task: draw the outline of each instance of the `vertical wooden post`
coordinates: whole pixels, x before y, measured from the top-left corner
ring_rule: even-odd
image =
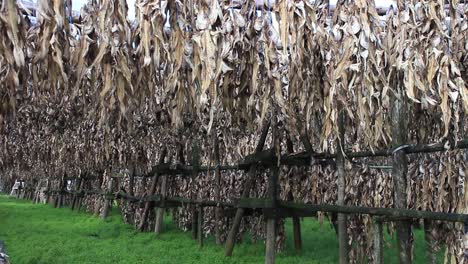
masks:
[[[271,202],[272,208],[273,208],[271,216],[267,218],[266,229],[266,239],[265,260],[265,264],[275,264],[276,248],[277,224],[277,210],[278,190],[279,164],[279,159],[278,163],[270,167],[270,171],[271,175],[268,179],[268,196]],[[273,141],[273,147],[279,158],[281,152],[281,148],[280,137],[276,117],[275,115],[273,122],[272,135]]]
[[[64,206],[65,204],[66,198],[65,194],[67,185],[67,179],[66,175],[64,175],[61,182],[59,198],[58,207],[60,208]]]
[[[424,234],[426,245],[426,262],[429,264],[436,264],[437,262],[437,256],[436,256],[433,242],[433,238],[431,234],[431,221],[426,219],[424,219]]]
[[[196,178],[198,174],[198,170],[200,166],[200,149],[198,140],[197,139],[193,141],[192,152],[192,163],[193,169],[192,180],[192,184],[195,185]],[[191,205],[192,215],[192,238],[196,240],[198,237],[198,232],[199,226],[203,223],[199,223],[199,212],[194,204]],[[194,192],[192,191],[190,197],[193,201],[196,197],[194,197]]]
[[[198,237],[197,233],[198,231],[198,213],[199,213],[193,205],[192,210],[192,219],[191,223],[192,239],[196,240]]]
[[[39,199],[39,191],[41,184],[42,180],[39,180],[35,186],[33,195],[32,202],[33,204],[37,204]]]
[[[294,215],[292,216],[293,228],[293,233],[294,247],[297,252],[301,251],[302,247],[302,241],[301,232],[300,219],[298,216]],[[307,132],[303,127],[301,122],[297,122],[298,130],[302,132],[302,136],[300,136],[302,142],[307,152],[311,153],[313,152],[312,147],[309,140],[308,141]],[[286,135],[286,145],[287,153],[289,154],[294,153],[294,148],[293,143],[289,135]],[[288,194],[288,200],[290,201],[294,201],[294,197],[292,191],[290,190]]]
[[[373,263],[376,264],[383,264],[383,232],[382,221],[378,217],[374,217],[373,219],[374,235],[373,233],[374,238],[373,245],[374,249],[373,250]]]
[[[49,179],[47,179],[46,188],[45,194],[46,194],[45,200],[45,204],[48,204],[50,201],[50,183]]]
[[[82,181],[81,174],[80,174],[76,182],[75,187],[74,189],[75,193],[73,194],[73,198],[72,202],[71,209],[74,210],[78,201],[78,194],[76,192],[78,192],[80,191],[81,181]]]
[[[54,207],[57,208],[61,207],[61,199],[63,188],[64,183],[63,183],[65,180],[65,176],[62,176],[61,180],[60,181],[59,186],[58,193],[55,194]]]
[[[203,236],[204,238],[203,230],[204,214],[204,210],[203,206],[200,205],[198,209],[199,209],[198,214],[198,238],[199,246],[202,247],[203,247]]]
[[[157,235],[161,233],[162,231],[163,222],[164,216],[164,206],[165,206],[164,202],[166,194],[167,184],[167,177],[165,176],[161,176],[162,177],[161,192],[161,200],[160,207],[156,208],[156,215],[155,224],[155,228],[154,230]]]
[[[277,219],[274,213],[276,209],[273,209],[274,212],[272,217],[268,218],[267,217],[266,234],[266,243],[265,264],[271,264],[275,263],[276,247],[277,223]],[[269,178],[268,185],[268,194],[273,206],[273,208],[276,208],[277,200],[277,192],[278,184],[277,186],[278,180],[279,168],[275,166],[271,170],[271,174]]]
[[[80,212],[82,207],[82,201],[83,203],[84,195],[85,195],[83,191],[84,190],[85,182],[86,179],[82,179],[79,190],[80,192],[78,196],[78,199],[77,204],[78,208],[77,211]]]
[[[216,133],[214,135],[214,148],[215,170],[215,199],[216,201],[220,201],[221,197],[220,190],[221,192],[221,174],[219,166],[220,166],[220,161],[219,144],[218,139]],[[215,209],[215,237],[216,243],[217,245],[221,245],[221,219],[222,212],[221,211],[221,207],[217,206]]]
[[[402,146],[406,143],[407,121],[406,107],[403,101],[403,92],[400,92],[401,98],[395,98],[392,111],[392,144],[395,149],[393,155],[393,163],[392,174],[394,186],[394,197],[395,207],[405,209],[407,208],[407,196],[406,192],[407,184],[407,158]],[[411,263],[411,226],[410,222],[406,220],[396,222],[396,230],[400,263],[405,264]]]
[[[20,199],[21,195],[22,187],[22,182],[20,179],[19,183],[16,197],[18,199]]]
[[[345,188],[346,184],[345,163],[344,149],[345,137],[345,115],[344,110],[341,110],[339,114],[338,126],[339,130],[339,138],[337,141],[337,159],[336,159],[338,174],[338,194],[337,205],[345,205]],[[339,264],[345,264],[349,263],[348,241],[347,226],[347,215],[339,213],[338,216],[338,228],[339,250]]]
[[[102,197],[100,195],[96,195],[97,197],[95,201],[94,208],[94,214],[95,216],[99,216],[100,215],[101,203]],[[103,173],[100,173],[98,181],[99,181],[99,189],[102,189],[103,177]]]
[[[292,218],[293,224],[293,228],[294,244],[295,250],[300,251],[302,248],[301,228],[300,225],[300,218],[296,216],[293,216]]]
[[[134,186],[136,170],[136,166],[134,164],[132,171],[129,176],[129,194],[130,196],[134,196]]]
[[[103,209],[101,215],[101,219],[103,219],[103,220],[107,218],[109,211],[110,209],[111,211],[113,201],[110,197],[111,194],[112,196],[113,181],[115,180],[112,178],[110,178],[108,182],[107,191],[107,192],[105,195],[103,205]]]
[[[229,231],[225,246],[225,256],[232,256],[232,254],[240,224],[245,210],[244,208],[237,208],[235,216],[233,219],[230,231]],[[257,170],[257,165],[251,165],[248,172],[246,181],[244,185],[244,189],[242,193],[242,198],[248,198]],[[255,151],[257,153],[262,151],[264,145],[267,137],[270,125],[270,122],[268,122],[265,127],[263,127],[261,136]]]
[[[139,231],[143,231],[146,223],[146,219],[147,219],[149,213],[150,207],[153,204],[149,201],[148,200],[145,204],[144,210],[142,216],[140,224],[138,225],[138,229]],[[151,186],[148,194],[149,196],[154,195],[159,177],[160,175],[157,171],[153,178]],[[163,164],[166,156],[167,154],[167,149],[168,148],[164,147],[161,154],[159,158],[158,164]]]
[[[155,226],[154,231],[156,235],[160,234],[162,231],[164,219],[165,201],[166,197],[167,185],[167,180],[168,180],[167,176],[161,175],[162,179],[160,194],[161,196],[160,207],[157,207],[156,209]],[[178,155],[179,160],[183,165],[185,162],[185,160],[183,156],[183,146],[180,146]]]

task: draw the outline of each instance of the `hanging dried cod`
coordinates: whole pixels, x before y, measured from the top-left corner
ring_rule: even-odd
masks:
[[[98,26],[96,29],[99,46],[99,51],[91,67],[98,72],[98,77],[100,74],[100,124],[108,126],[110,116],[118,107],[120,114],[118,120],[122,118],[127,118],[127,112],[131,106],[134,89],[132,81],[132,74],[133,62],[131,58],[132,52],[132,48],[131,29],[127,17],[128,8],[125,0],[103,0],[100,4],[100,8],[98,16]]]
[[[0,127],[0,133],[3,132],[4,122],[5,117],[10,114],[15,114],[17,103],[17,91],[21,94],[25,92],[24,80],[21,80],[22,76],[21,72],[25,67],[25,44],[24,46],[26,28],[25,27],[25,22],[21,15],[17,7],[16,1],[12,0],[5,0],[1,2],[0,11],[0,34],[3,36],[0,41]]]

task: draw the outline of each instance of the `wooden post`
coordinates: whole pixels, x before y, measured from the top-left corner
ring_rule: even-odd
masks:
[[[21,195],[22,187],[22,181],[20,180],[19,182],[18,189],[16,197],[18,199],[20,199]]]
[[[108,196],[112,194],[113,183],[114,179],[112,178],[110,178],[108,182],[106,197],[104,197],[103,208],[101,215],[101,219],[103,219],[103,220],[107,218],[109,211],[112,207],[113,200],[108,198]]]
[[[344,110],[341,110],[339,114],[338,126],[339,130],[339,138],[337,141],[337,159],[336,159],[338,174],[338,194],[337,205],[345,205],[345,188],[346,184],[345,163],[344,149],[345,137],[345,115]],[[345,264],[349,263],[348,241],[347,226],[347,215],[339,213],[338,216],[338,228],[339,250],[339,264]]]
[[[220,161],[219,144],[217,135],[214,132],[214,148],[215,170],[215,199],[216,201],[220,201],[221,197],[220,190],[221,192],[221,174],[219,166],[220,166]],[[222,211],[221,207],[217,206],[215,209],[215,240],[217,245],[221,245],[222,244],[221,239],[221,219]]]
[[[300,225],[300,218],[296,216],[293,216],[292,218],[293,224],[293,228],[294,244],[295,250],[300,251],[302,248],[301,228]]]
[[[277,210],[276,210],[278,203],[278,192],[279,184],[278,186],[279,168],[279,159],[276,164],[272,167],[270,167],[270,171],[271,175],[268,179],[268,196],[271,202],[273,210],[273,214],[269,217],[267,217],[266,230],[266,238],[265,261],[266,264],[275,264],[276,248],[277,224]],[[281,154],[281,145],[278,127],[276,117],[273,122],[274,125],[272,129],[273,143],[274,149],[276,153]]]
[[[276,216],[271,216],[273,217],[267,218],[266,233],[266,243],[265,264],[275,264],[276,247],[277,225],[277,220]],[[276,205],[277,197],[278,180],[279,168],[275,166],[272,169],[272,173],[269,178],[268,193],[271,200],[275,209]]]
[[[232,256],[234,246],[241,221],[244,214],[245,208],[237,208],[235,216],[233,220],[230,231],[229,231],[225,246],[225,256]],[[252,165],[249,170],[242,194],[242,198],[248,198],[256,173],[257,165]],[[262,133],[255,152],[258,153],[263,149],[270,125],[269,121],[266,126],[262,129]]]
[[[100,195],[95,195],[97,196],[94,207],[94,214],[95,216],[99,216],[100,215],[101,203],[101,199]],[[100,175],[98,179],[99,183],[99,189],[103,188],[102,187],[103,179],[103,173],[100,173]]]
[[[50,184],[49,179],[47,179],[46,188],[46,193],[45,191],[46,195],[45,204],[48,204],[50,201]]]
[[[55,195],[54,206],[55,208],[59,208],[61,205],[61,193],[63,189],[63,183],[65,179],[65,178],[63,175],[62,177],[59,184],[59,193],[56,193]]]
[[[193,206],[192,209],[192,219],[191,223],[192,239],[196,240],[198,237],[197,233],[198,231],[198,214],[199,212]]]
[[[431,234],[431,225],[432,225],[430,220],[425,219],[424,222],[424,230],[426,245],[426,262],[429,264],[436,264],[437,262],[437,258],[434,246],[434,240]]]
[[[37,204],[39,201],[39,191],[41,184],[42,180],[39,180],[36,185],[34,191],[32,201],[33,204]]]
[[[203,238],[204,236],[203,231],[204,213],[203,209],[204,210],[203,206],[199,206],[198,217],[198,238],[199,246],[202,247],[203,247]]]
[[[166,195],[167,183],[167,178],[166,176],[162,176],[161,193],[161,207],[156,208],[156,211],[155,228],[154,230],[157,236],[159,234],[163,231],[162,230],[164,215],[164,200]]]
[[[407,123],[406,125],[407,119],[406,107],[403,101],[403,92],[400,92],[400,98],[395,98],[392,111],[392,144],[394,149],[393,156],[392,174],[394,186],[394,199],[395,207],[405,209],[407,208],[407,196],[406,192],[407,184],[407,158],[404,149],[401,147],[406,143]],[[411,225],[409,221],[404,220],[396,222],[396,230],[400,263],[405,264],[411,263]]]
[[[80,187],[80,193],[78,197],[77,205],[78,207],[77,211],[80,212],[82,207],[82,204],[84,197],[85,194],[83,192],[85,184],[86,179],[82,179]]]
[[[146,223],[146,220],[148,216],[151,204],[153,204],[151,202],[147,201],[145,204],[144,210],[142,216],[141,221],[138,227],[138,230],[143,231]],[[159,177],[159,173],[156,173],[153,178],[151,186],[148,195],[154,195]],[[167,154],[167,149],[168,148],[164,147],[158,161],[159,164],[163,164],[166,156]]]
[[[130,196],[134,196],[134,184],[136,171],[136,167],[134,164],[133,169],[129,176],[129,192],[128,192]]]
[[[294,247],[297,252],[301,251],[302,247],[302,239],[301,234],[300,219],[298,216],[294,215],[292,216],[293,228],[293,233]],[[302,128],[302,124],[298,124],[298,127],[299,131],[303,131],[303,136],[301,136],[301,140],[307,152],[313,152],[312,147],[309,141],[307,136],[307,132]],[[286,135],[286,145],[287,153],[289,154],[294,153],[294,148],[293,143],[289,135]],[[288,200],[290,201],[294,201],[294,197],[292,191],[290,190],[288,194]],[[301,122],[296,122],[299,123]]]
[[[75,192],[77,192],[80,191],[81,187],[81,183],[82,181],[81,174],[77,180],[75,187]],[[72,204],[71,209],[74,210],[78,201],[79,198],[78,197],[77,193],[75,193],[73,196]]]
[[[383,233],[382,222],[379,217],[374,217],[373,220],[374,233],[373,250],[373,263],[376,264],[383,264]]]
[[[157,207],[156,209],[155,226],[154,231],[156,235],[159,235],[162,231],[164,219],[165,202],[167,186],[167,176],[161,175],[162,180],[160,193],[161,195],[161,200],[160,207]],[[183,148],[184,147],[180,146],[178,156],[179,154],[179,160],[183,165],[185,162],[185,160],[183,156]]]
[[[64,175],[62,179],[60,189],[59,200],[58,207],[60,208],[64,206],[65,204],[66,199],[65,192],[66,192],[67,182],[66,175]]]

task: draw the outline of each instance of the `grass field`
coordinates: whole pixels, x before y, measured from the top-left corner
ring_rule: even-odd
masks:
[[[222,247],[215,245],[213,237],[208,237],[204,247],[200,249],[195,241],[190,238],[191,234],[180,231],[169,220],[165,220],[164,233],[157,237],[151,233],[137,233],[132,226],[125,225],[118,214],[118,210],[114,210],[109,218],[104,221],[85,213],[72,212],[69,208],[55,209],[47,205],[34,205],[29,201],[17,200],[0,194],[0,240],[4,240],[11,259],[11,264],[46,263],[211,263],[264,263],[264,243],[260,241],[256,243],[249,243],[247,239],[243,244],[237,245],[231,258],[224,258]],[[285,250],[277,255],[277,263],[337,263],[338,243],[334,232],[327,223],[321,226],[315,219],[304,219],[302,222],[303,250],[300,254],[294,251],[292,239],[292,225],[289,220],[286,225],[287,237],[287,244]],[[398,263],[395,247],[395,239],[386,235],[385,263]],[[415,263],[425,263],[424,245],[423,234],[419,229],[416,233]]]

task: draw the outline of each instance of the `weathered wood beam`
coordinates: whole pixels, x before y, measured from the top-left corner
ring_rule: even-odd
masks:
[[[373,263],[376,264],[383,264],[383,230],[382,221],[379,220],[379,217],[374,217],[373,220],[373,238],[374,236],[373,245]]]
[[[80,198],[78,197],[77,193],[74,193],[73,196],[72,204],[71,209],[74,210],[79,201]],[[75,191],[79,191],[78,192],[82,190],[82,184],[83,180],[80,176],[77,180],[75,187],[76,188]]]
[[[143,231],[146,224],[146,220],[148,216],[150,208],[150,201],[147,201],[143,212],[142,215],[138,228],[139,231]],[[154,195],[159,177],[160,173],[155,173],[152,181],[148,195]],[[163,164],[168,151],[166,147],[164,147],[159,158],[158,164]]]
[[[365,151],[353,152],[345,151],[345,157],[349,158],[384,157],[391,156],[395,150],[399,148],[407,154],[425,153],[442,152],[451,149],[468,149],[468,138],[464,138],[456,143],[455,146],[449,147],[446,142],[427,144],[422,145],[414,144],[401,145],[388,149],[369,151]],[[319,164],[323,161],[319,160],[337,159],[337,153],[312,153],[302,152],[288,155],[282,155],[280,159],[281,165],[300,166],[309,166]],[[262,163],[268,165],[274,164],[277,159],[274,152],[271,148],[257,153],[246,156],[243,162],[237,165],[242,168],[253,163]]]
[[[218,138],[215,132],[214,134],[214,151],[215,173],[215,200],[219,201],[220,199],[221,201],[221,170],[219,169],[220,163],[220,155]],[[221,221],[222,209],[219,205],[215,209],[215,241],[217,245],[221,245],[222,244],[221,239]]]
[[[334,213],[357,214],[363,214],[380,216],[413,219],[424,219],[437,220],[451,222],[459,222],[468,223],[468,214],[447,213],[443,212],[422,211],[416,210],[393,208],[377,208],[369,207],[332,205],[324,204],[319,205],[307,204],[303,204],[291,202],[280,201],[279,205],[285,208],[298,209],[310,212],[329,212]],[[266,203],[253,199],[250,203],[250,208],[258,208],[257,205],[262,206]],[[248,203],[244,201],[244,206]]]
[[[244,214],[244,208],[238,208],[235,216],[232,223],[225,245],[225,256],[232,256],[237,234],[238,233],[241,221]],[[242,194],[242,198],[248,197],[252,187],[257,171],[257,165],[252,165],[249,170]],[[263,148],[267,137],[271,122],[269,122],[262,128],[262,132],[258,143],[255,150],[256,153],[260,152]]]
[[[108,214],[112,207],[112,201],[113,203],[112,197],[113,199],[114,195],[112,195],[112,191],[114,180],[113,178],[109,178],[108,184],[107,187],[107,195],[108,195],[110,199],[109,199],[106,197],[104,198],[103,203],[103,209],[100,216],[103,220],[107,218]]]
[[[431,233],[431,230],[432,224],[430,220],[424,220],[424,235],[426,247],[426,260],[428,264],[436,264],[437,262],[437,257],[435,249],[435,245],[434,243],[435,241]]]
[[[97,197],[97,198],[94,205],[94,214],[95,216],[99,216],[100,212],[101,204],[101,197]],[[99,185],[98,183],[99,188],[102,188],[103,178],[104,173],[102,173],[99,177],[98,182],[99,180]],[[99,190],[100,193],[98,194],[103,194],[105,193],[101,191],[103,190]]]
[[[275,264],[276,248],[277,224],[277,217],[278,216],[274,215],[266,218],[266,238],[265,261],[266,264]],[[272,203],[273,211],[276,211],[277,203],[278,184],[279,168],[277,167],[271,167],[271,174],[268,180],[268,196]]]
[[[200,148],[198,140],[197,139],[193,141],[192,150],[192,163],[193,169],[191,177],[192,177],[192,184],[195,185],[195,179],[197,176],[200,165]],[[190,208],[192,212],[192,236],[195,241],[198,237],[199,226],[202,224],[199,221],[199,211],[198,211],[196,206],[192,204]],[[190,192],[190,198],[194,200],[195,193],[196,192]]]
[[[161,200],[160,205],[162,205],[161,207],[157,207],[156,210],[155,226],[154,231],[156,235],[160,234],[162,232],[164,213],[164,201],[166,197],[167,179],[167,177],[163,175],[162,177],[161,192]]]
[[[302,249],[302,240],[301,233],[300,218],[296,216],[294,216],[292,217],[293,227],[293,231],[294,247],[296,251],[301,251]]]
[[[199,206],[198,209],[198,241],[200,248],[203,247],[203,240],[204,236],[203,232],[204,214],[204,210],[203,206]]]
[[[198,217],[199,211],[197,210],[193,210],[193,206],[192,209],[192,218],[191,225],[192,239],[197,240],[198,236],[198,222],[199,218]]]
[[[393,101],[392,114],[391,112],[392,134],[392,144],[394,149],[392,159],[392,175],[394,190],[394,204],[396,208],[403,209],[407,209],[407,183],[408,159],[405,152],[401,146],[406,145],[407,125],[407,107],[401,96],[404,92],[400,92],[400,98],[396,97]],[[412,263],[412,244],[411,239],[412,235],[411,226],[411,221],[397,221],[396,223],[397,243],[400,263],[404,264],[408,264]],[[395,81],[402,80],[400,78]]]
[[[247,155],[242,162],[232,165],[206,166],[200,166],[198,172],[213,171],[247,170],[254,164],[259,164],[269,166],[274,165],[277,158],[273,149],[268,149],[253,154]],[[286,166],[302,166],[329,165],[334,163],[325,160],[332,160],[337,158],[337,153],[315,153],[301,152],[281,156],[280,160],[280,164]],[[446,142],[435,143],[422,145],[411,144],[400,146],[406,154],[429,153],[440,152],[457,149],[468,149],[468,137],[457,142],[455,146],[449,147]],[[146,174],[135,176],[136,177],[154,177],[155,173],[163,174],[167,176],[192,176],[194,167],[190,165],[165,163],[154,166],[150,172]],[[349,159],[351,158],[384,157],[391,156],[396,148],[385,149],[372,151],[365,151],[353,152],[345,151],[345,157]],[[391,169],[391,166],[370,165],[369,168],[382,169]],[[114,178],[122,177],[114,175]]]
[[[344,154],[345,144],[345,117],[344,110],[341,110],[339,114],[338,121],[339,139],[336,140],[337,148],[337,156],[336,160],[337,168],[338,185],[337,202],[338,205],[345,205],[345,195],[346,179],[345,164],[346,160]],[[339,264],[348,264],[349,262],[348,236],[347,229],[347,215],[340,213],[338,215],[338,228],[339,254]]]

